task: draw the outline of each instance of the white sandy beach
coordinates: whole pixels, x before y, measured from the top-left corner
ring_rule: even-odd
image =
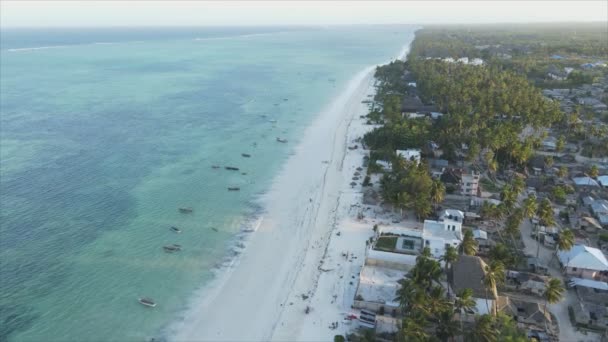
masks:
[[[328,326],[332,322],[341,321],[353,300],[358,274],[364,258],[366,239],[373,234],[370,223],[357,222],[356,216],[361,198],[361,178],[355,187],[350,186],[355,169],[361,166],[364,154],[361,148],[350,150],[346,147],[357,144],[353,141],[370,129],[359,116],[367,114],[368,106],[360,103],[374,93],[373,82],[374,67],[369,67],[357,74],[349,83],[347,87],[314,121],[276,179],[271,190],[262,201],[266,211],[256,231],[249,237],[243,254],[232,267],[221,275],[186,314],[185,320],[171,328],[174,341],[202,341],[331,340],[335,334],[344,332],[345,326],[332,331]],[[347,261],[341,253],[349,251],[355,257]],[[310,314],[305,313],[307,305],[311,307]],[[400,57],[405,56],[405,48]]]

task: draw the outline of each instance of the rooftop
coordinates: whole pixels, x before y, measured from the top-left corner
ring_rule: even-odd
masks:
[[[473,292],[473,297],[478,298],[494,298],[492,294],[487,292],[483,282],[485,274],[484,268],[488,265],[480,258],[475,256],[460,255],[458,260],[452,264],[452,268],[449,277],[449,281],[453,290],[456,292],[469,287]]]
[[[383,267],[365,265],[361,270],[358,289],[357,290],[357,296],[361,296],[363,300],[368,301],[387,304],[388,306],[399,307],[399,302],[395,300],[396,296],[396,292],[399,286],[398,281],[405,276],[405,272]]]
[[[559,251],[558,256],[561,263],[566,266],[599,271],[608,271],[608,261],[601,250],[584,245],[574,245],[570,251]]]
[[[578,186],[592,186],[596,187],[600,185],[593,179],[585,176],[586,177],[576,177],[572,178],[573,182]]]

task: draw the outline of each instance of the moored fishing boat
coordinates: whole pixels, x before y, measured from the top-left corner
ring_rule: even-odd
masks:
[[[140,297],[138,300],[140,304],[144,305],[145,306],[151,307],[155,307],[156,305],[155,301],[153,299],[146,297]]]

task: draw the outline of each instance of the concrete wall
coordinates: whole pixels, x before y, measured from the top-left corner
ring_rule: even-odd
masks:
[[[565,270],[565,274],[569,276],[573,276],[581,278],[590,279],[595,279],[595,277],[599,275],[598,271],[577,268],[575,272],[572,267],[566,267]]]
[[[377,313],[380,311],[380,307],[384,307],[385,313],[387,315],[391,315],[393,309],[397,310],[398,312],[398,306],[392,306],[388,304],[368,301],[363,300],[363,301],[358,300],[354,300],[353,307],[357,309],[361,309],[371,311]]]

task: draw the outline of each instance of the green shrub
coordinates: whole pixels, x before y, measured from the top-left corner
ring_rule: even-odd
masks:
[[[334,338],[334,342],[345,342],[345,337],[341,335],[335,335]]]

